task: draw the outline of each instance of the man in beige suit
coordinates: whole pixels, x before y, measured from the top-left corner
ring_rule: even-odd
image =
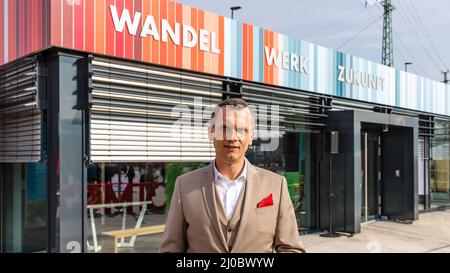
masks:
[[[162,252],[207,252],[232,253],[253,252],[305,252],[300,244],[296,220],[293,206],[291,202],[285,178],[272,172],[254,166],[245,158],[245,154],[254,137],[254,119],[252,111],[246,102],[240,99],[227,99],[217,106],[209,127],[209,137],[213,141],[216,153],[216,158],[209,166],[184,174],[177,178],[160,250]]]

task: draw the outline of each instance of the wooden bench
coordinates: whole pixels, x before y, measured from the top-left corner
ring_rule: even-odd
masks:
[[[121,238],[146,235],[162,233],[164,232],[165,225],[157,225],[146,227],[121,230],[110,231],[106,232],[102,232],[102,253],[112,253],[110,252],[118,253],[118,247],[119,239]]]

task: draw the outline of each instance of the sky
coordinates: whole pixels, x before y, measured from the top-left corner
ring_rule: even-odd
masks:
[[[366,0],[198,0],[174,0],[182,3],[218,14],[231,17],[230,6],[241,6],[243,9],[234,12],[234,19],[239,21],[248,23],[329,48],[376,62],[381,63],[383,15],[383,8],[378,4],[365,6]],[[395,68],[405,70],[404,62],[413,62],[407,68],[409,72],[430,78],[434,80],[442,81],[444,75],[440,72],[450,68],[450,0],[392,0],[395,7],[393,14],[394,64]]]

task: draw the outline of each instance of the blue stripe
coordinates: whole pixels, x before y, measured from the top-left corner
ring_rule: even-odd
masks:
[[[318,83],[317,85],[318,77],[318,49],[317,45],[314,45],[314,77],[314,89],[317,93],[318,91]]]
[[[259,51],[260,57],[260,64],[261,64],[259,72],[259,77],[261,82],[264,82],[264,31],[261,27],[261,29],[259,29],[259,45],[260,47]]]

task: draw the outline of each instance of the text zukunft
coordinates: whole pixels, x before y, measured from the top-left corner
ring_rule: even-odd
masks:
[[[342,82],[356,85],[369,88],[376,89],[383,91],[384,89],[384,78],[374,75],[372,75],[366,72],[362,72],[349,68],[339,65],[338,68],[339,72],[337,80]]]

